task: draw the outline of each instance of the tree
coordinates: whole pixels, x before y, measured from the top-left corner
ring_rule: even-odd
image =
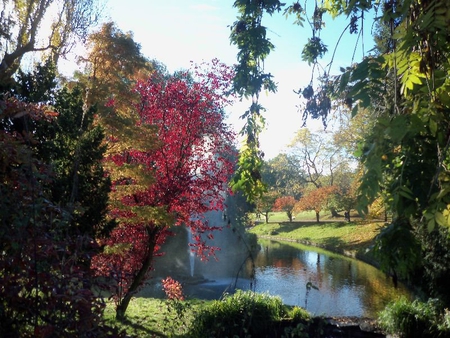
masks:
[[[299,130],[289,146],[291,156],[295,158],[297,164],[305,174],[304,180],[318,188],[327,185],[329,186],[334,185],[336,171],[348,162],[342,154],[343,149],[334,146],[330,137],[324,133],[312,133],[306,127]]]
[[[45,52],[49,51],[56,65],[59,56],[66,55],[78,38],[82,40],[87,36],[88,29],[98,21],[100,11],[96,0],[29,0],[25,1],[11,0],[3,0],[0,6],[1,11],[0,24],[0,44],[2,51],[0,55],[0,82],[3,86],[11,81],[13,76],[19,68],[21,61],[25,54],[33,52]]]
[[[240,152],[238,164],[232,183],[232,189],[242,191],[249,201],[253,202],[265,191],[266,187],[262,181],[261,172],[264,154],[260,149],[259,136],[265,126],[265,121],[262,115],[264,108],[259,103],[259,94],[264,89],[272,92],[276,90],[276,85],[270,73],[264,73],[264,61],[274,46],[266,37],[266,28],[261,23],[264,10],[271,14],[281,8],[281,3],[277,1],[266,7],[252,2],[248,3],[250,10],[245,6],[245,2],[236,1],[234,6],[238,8],[240,15],[237,21],[232,25],[230,39],[232,43],[238,46],[238,63],[234,80],[234,92],[238,94],[240,98],[250,98],[252,102],[248,110],[241,116],[246,122],[240,133],[245,136]]]
[[[291,223],[293,220],[293,214],[294,208],[297,202],[293,196],[284,196],[276,199],[274,206],[274,210],[277,211],[285,211]]]
[[[361,178],[359,202],[361,212],[367,212],[367,207],[382,192],[389,207],[393,212],[393,221],[380,235],[379,255],[386,253],[390,271],[401,272],[402,277],[406,277],[418,267],[419,260],[416,255],[418,247],[414,229],[424,227],[431,231],[438,226],[450,226],[449,147],[449,122],[450,98],[448,94],[450,85],[446,72],[449,67],[448,22],[449,10],[446,0],[416,1],[345,1],[329,0],[321,6],[316,5],[310,22],[312,37],[305,46],[302,54],[303,60],[314,65],[313,70],[326,69],[318,64],[319,58],[323,56],[327,49],[320,37],[321,30],[325,29],[326,12],[332,17],[343,16],[348,17],[348,25],[343,29],[352,34],[361,34],[369,12],[377,13],[376,23],[383,27],[381,36],[385,43],[377,43],[383,48],[346,68],[337,77],[325,71],[320,76],[320,83],[315,90],[311,84],[299,92],[305,100],[304,117],[321,118],[325,126],[332,108],[331,100],[348,107],[355,116],[360,112],[369,109],[376,122],[356,154],[364,166],[364,173]],[[269,43],[265,35],[254,36],[240,22],[255,17],[253,30],[265,32],[267,28],[262,26],[263,14],[271,15],[284,9],[284,14],[293,14],[300,25],[307,15],[299,2],[287,6],[278,1],[261,1],[257,2],[237,1],[233,5],[238,8],[240,16],[233,26],[234,34],[248,39],[251,51],[261,49]],[[239,48],[236,82],[238,89],[250,87],[239,80],[251,74],[242,57],[246,50],[232,33],[230,40]],[[408,241],[395,241],[399,234]],[[255,77],[263,75],[261,69],[257,69]],[[273,48],[266,48],[265,58]]]
[[[72,215],[69,233],[73,235],[82,234],[95,239],[99,237],[106,236],[113,226],[113,222],[106,221],[106,216],[111,183],[103,168],[102,163],[106,148],[103,142],[104,134],[100,126],[94,126],[94,116],[96,112],[94,107],[88,108],[84,102],[84,94],[81,88],[77,86],[70,90],[66,86],[57,90],[56,68],[50,59],[43,64],[38,64],[33,72],[27,73],[19,72],[17,77],[15,93],[21,99],[35,104],[47,106],[47,114],[53,117],[52,123],[42,119],[28,123],[28,132],[32,133],[36,141],[33,147],[33,151],[39,159],[45,163],[51,163],[52,181],[48,186],[52,201],[64,208],[71,211]],[[13,127],[16,132],[23,132],[24,127],[20,121],[13,120]]]
[[[134,148],[122,149],[108,158],[129,175],[134,172],[140,172],[137,176],[114,177],[114,190],[122,196],[120,200],[122,205],[116,204],[112,213],[120,223],[107,241],[104,253],[95,258],[95,265],[99,274],[115,277],[117,283],[114,296],[117,302],[117,318],[123,318],[130,300],[148,276],[155,253],[173,225],[186,226],[191,232],[196,244],[191,249],[204,258],[214,253],[215,248],[208,246],[202,235],[218,228],[204,221],[204,212],[223,209],[228,183],[233,167],[231,157],[233,134],[224,122],[223,109],[228,102],[225,96],[233,73],[224,65],[214,60],[206,69],[197,65],[192,74],[188,72],[167,78],[162,74],[155,73],[146,81],[139,81],[136,87],[140,100],[134,107],[139,117],[138,124],[146,125],[154,132],[157,142],[152,149],[139,148],[139,142]]]
[[[279,195],[276,191],[271,191],[264,193],[256,202],[256,209],[258,214],[262,214],[265,218],[265,222],[268,223],[269,218],[269,214],[272,210],[273,212],[275,202],[277,199]]]
[[[74,164],[73,154],[61,152],[49,153],[50,143],[55,140],[55,131],[63,133],[63,124],[56,126],[56,118],[67,113],[62,107],[59,114],[44,105],[28,103],[6,94],[0,101],[0,149],[0,284],[0,331],[3,336],[19,337],[26,336],[60,336],[69,337],[93,335],[99,337],[113,334],[115,330],[110,330],[102,324],[102,315],[105,304],[94,292],[93,281],[90,277],[89,268],[81,262],[89,262],[96,249],[96,243],[88,233],[83,233],[77,226],[94,228],[102,222],[98,218],[84,219],[86,223],[74,225],[74,219],[83,218],[83,211],[89,208],[84,199],[77,199],[77,208],[70,207],[64,199],[57,200],[52,192],[63,177],[72,182],[66,175],[73,179],[74,172],[66,173],[54,162]],[[95,168],[99,160],[95,155],[80,165],[80,191],[88,194],[90,189],[98,199],[102,193],[81,178],[87,168]],[[94,169],[89,179],[97,183],[99,171]],[[75,187],[71,186],[66,193],[70,194]],[[71,139],[69,131],[65,137]],[[105,179],[101,173],[100,180]],[[87,150],[85,156],[90,157]],[[90,149],[95,154],[96,149]]]
[[[335,186],[327,186],[325,187],[321,187],[314,189],[303,195],[300,199],[295,205],[294,209],[297,211],[307,211],[311,210],[315,211],[316,220],[319,224],[320,220],[320,212],[326,207],[333,195],[337,189]]]
[[[303,170],[298,164],[296,157],[291,154],[280,154],[272,159],[265,162],[262,169],[262,181],[266,184],[268,189],[277,191],[280,195],[293,196],[297,199],[300,197],[302,188],[306,181],[305,179]]]
[[[86,65],[83,73],[75,73],[75,77],[79,82],[83,83],[88,91],[87,100],[87,104],[97,104],[102,124],[113,123],[106,118],[113,113],[106,107],[109,100],[114,100],[115,111],[124,114],[132,109],[133,102],[133,98],[137,98],[137,94],[132,91],[137,81],[147,79],[151,72],[157,67],[156,62],[151,62],[142,55],[140,45],[134,41],[132,32],[123,32],[112,22],[104,23],[99,30],[90,34],[87,40],[87,44],[88,52],[86,57],[79,57],[79,63]]]

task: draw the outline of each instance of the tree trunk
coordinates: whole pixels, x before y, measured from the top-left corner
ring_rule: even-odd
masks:
[[[316,220],[318,224],[320,222],[319,217],[319,212],[316,211]]]
[[[135,276],[131,285],[126,293],[120,302],[116,309],[116,319],[121,321],[125,319],[125,314],[130,301],[133,296],[136,292],[139,286],[141,286],[145,279],[148,271],[150,269],[153,258],[153,254],[160,228],[159,230],[156,226],[151,227],[153,228],[147,227],[146,228],[148,236],[148,249],[147,254],[143,260],[141,268]]]
[[[331,208],[330,210],[333,218],[339,217],[339,215],[335,208]]]
[[[269,212],[266,212],[265,215],[265,222],[266,224],[270,222],[268,222],[269,218]]]

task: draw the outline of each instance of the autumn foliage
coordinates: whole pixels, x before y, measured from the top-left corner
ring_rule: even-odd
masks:
[[[210,239],[217,226],[204,221],[206,211],[223,209],[229,179],[233,171],[232,148],[234,135],[224,122],[223,109],[229,102],[226,98],[232,76],[231,70],[214,59],[211,65],[196,66],[191,73],[187,72],[171,76],[155,73],[146,81],[139,81],[135,89],[140,97],[134,108],[137,114],[137,127],[147,126],[149,133],[147,137],[155,137],[152,147],[145,149],[137,139],[136,147],[121,150],[108,158],[116,167],[114,186],[116,202],[111,213],[121,223],[106,242],[105,252],[95,258],[94,265],[98,274],[114,278],[116,283],[114,293],[118,305],[117,312],[119,317],[123,315],[131,297],[149,276],[153,258],[169,233],[170,226],[185,226],[189,228],[196,244],[193,248],[201,258],[214,254],[216,248],[206,245],[205,233]],[[126,174],[135,176],[122,176]]]
[[[325,208],[329,200],[335,192],[339,189],[335,186],[327,186],[325,187],[321,187],[314,189],[302,196],[298,202],[295,206],[295,210],[300,211],[308,211],[313,210],[316,214],[316,219],[318,223],[320,220],[319,215],[321,211]]]
[[[277,199],[276,200],[273,207],[275,211],[285,211],[291,223],[293,219],[293,216],[294,208],[297,202],[293,196],[284,196]]]

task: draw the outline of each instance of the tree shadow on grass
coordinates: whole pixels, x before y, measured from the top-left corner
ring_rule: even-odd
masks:
[[[137,323],[131,319],[127,318],[124,319],[120,321],[122,324],[127,326],[127,334],[133,334],[137,335],[148,334],[148,337],[164,337],[164,335],[160,332],[153,330],[150,329],[141,324]]]
[[[322,241],[322,245],[326,247],[339,248],[344,248],[346,247],[346,243],[339,238],[337,237],[329,237],[327,238],[326,238]]]
[[[314,220],[307,221],[303,220],[302,221],[284,222],[279,222],[280,228],[283,227],[283,229],[290,230],[294,230],[302,227],[317,226],[330,226],[339,227],[350,224],[346,222],[339,220],[326,220],[318,222]]]

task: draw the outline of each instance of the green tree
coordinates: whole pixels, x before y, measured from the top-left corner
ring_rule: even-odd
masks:
[[[83,119],[82,101],[76,99],[76,95],[61,94],[50,87],[42,88],[52,76],[51,71],[55,68],[37,67],[36,76],[24,75],[20,88],[26,88],[20,94],[39,103],[28,103],[6,93],[0,100],[0,213],[0,300],[0,331],[2,336],[20,337],[25,336],[61,336],[68,337],[93,335],[99,337],[115,333],[102,325],[104,300],[94,293],[95,288],[90,273],[90,260],[98,248],[94,235],[102,228],[107,194],[108,182],[101,168],[102,150],[99,146],[101,132],[88,133],[92,130],[89,115]],[[51,105],[43,103],[44,98],[55,97],[54,105],[59,107],[57,113]],[[83,154],[77,154],[77,148],[83,150]]]
[[[321,118],[326,124],[332,106],[331,99],[348,107],[354,116],[368,109],[373,117],[371,132],[367,135],[355,155],[360,159],[364,167],[360,183],[360,210],[365,213],[372,201],[382,194],[393,215],[393,221],[379,236],[378,252],[380,260],[386,263],[383,267],[402,277],[406,277],[418,268],[420,252],[414,230],[425,226],[430,232],[438,226],[449,226],[450,222],[449,120],[450,98],[450,81],[447,73],[450,65],[448,37],[450,10],[448,2],[443,0],[417,1],[410,0],[376,1],[357,0],[348,2],[328,0],[321,7],[317,4],[311,19],[312,36],[303,52],[303,59],[317,67],[317,60],[324,54],[326,47],[319,37],[324,28],[325,12],[332,17],[343,16],[348,17],[348,24],[345,28],[351,34],[361,32],[370,13],[378,13],[375,21],[381,28],[375,32],[380,49],[359,62],[342,69],[342,73],[336,77],[323,73],[316,91],[311,85],[300,92],[305,100],[304,117]],[[306,15],[299,3],[287,6],[277,1],[264,1],[256,2],[236,1],[235,5],[242,17],[273,15],[275,9],[285,9],[285,13],[302,17]],[[252,43],[260,48],[268,43],[264,35],[260,40],[252,38]],[[237,80],[245,77],[246,69],[237,67]],[[240,52],[245,51],[240,45],[236,44]],[[231,43],[237,40],[231,36]],[[402,241],[396,240],[401,235]]]
[[[275,202],[279,196],[279,194],[275,191],[269,191],[264,193],[261,197],[257,199],[256,204],[256,208],[257,214],[262,214],[265,218],[265,222],[268,223],[269,219],[269,215],[271,211],[273,211],[275,203]]]
[[[18,96],[31,103],[46,105],[45,113],[54,120],[50,123],[46,120],[35,121],[28,125],[29,132],[33,133],[36,142],[33,148],[36,155],[43,161],[50,164],[53,175],[52,182],[48,187],[53,202],[57,203],[63,208],[71,211],[71,228],[69,232],[74,235],[81,234],[88,236],[94,239],[108,234],[114,224],[106,219],[110,181],[103,168],[103,156],[107,148],[103,145],[104,134],[102,128],[94,125],[94,116],[96,112],[94,107],[87,108],[84,101],[84,93],[80,87],[75,87],[71,90],[65,87],[57,90],[56,67],[49,59],[45,64],[39,64],[33,72],[27,73],[19,72],[16,91]],[[16,130],[23,127],[19,121],[14,121]]]
[[[266,28],[262,24],[262,17],[265,10],[270,14],[281,9],[281,2],[273,1],[267,5],[263,2],[255,2],[237,1],[233,4],[239,10],[239,18],[232,25],[230,38],[231,42],[237,46],[239,50],[237,57],[238,63],[234,80],[234,91],[242,98],[251,99],[252,103],[247,111],[240,117],[247,120],[241,132],[245,138],[240,149],[240,154],[235,175],[231,185],[233,189],[242,191],[251,203],[265,191],[266,187],[262,180],[261,172],[263,164],[263,153],[260,148],[259,136],[265,126],[265,120],[263,116],[264,108],[259,103],[259,94],[263,89],[273,92],[277,90],[271,74],[264,72],[264,61],[274,47],[266,36]]]
[[[302,188],[306,181],[305,179],[303,170],[298,164],[296,157],[291,154],[280,154],[272,159],[264,162],[262,170],[262,178],[269,190],[276,190],[280,195],[293,196],[297,199],[300,197]]]

